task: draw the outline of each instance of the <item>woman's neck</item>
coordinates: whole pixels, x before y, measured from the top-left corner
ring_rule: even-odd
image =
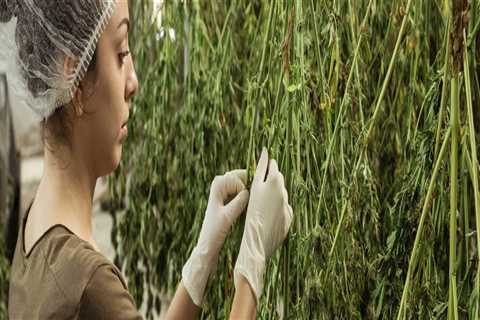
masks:
[[[66,147],[53,151],[45,147],[44,169],[44,173],[38,189],[33,208],[38,208],[37,212],[41,212],[46,224],[48,225],[61,224],[66,226],[79,237],[96,247],[93,239],[92,222],[92,214],[93,198],[97,177],[94,176],[80,155],[77,155],[72,151]]]

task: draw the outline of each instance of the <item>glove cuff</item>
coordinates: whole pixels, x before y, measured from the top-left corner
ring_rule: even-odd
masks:
[[[249,247],[242,242],[240,252],[238,257],[236,263],[234,270],[234,280],[235,286],[237,289],[240,274],[246,278],[250,285],[255,295],[257,305],[263,290],[263,279],[265,268],[266,262],[263,256],[258,254],[256,255],[246,248]]]
[[[210,273],[215,265],[216,259],[212,259],[206,252],[201,250],[197,247],[195,247],[192,252],[189,258],[183,267],[182,272],[182,280],[183,284],[190,296],[192,300],[198,307],[202,306],[204,292],[207,284]]]

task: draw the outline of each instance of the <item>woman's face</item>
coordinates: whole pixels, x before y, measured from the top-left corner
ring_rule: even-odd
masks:
[[[81,85],[79,92],[80,99],[83,112],[73,121],[72,136],[72,144],[75,157],[81,157],[91,174],[97,177],[107,175],[116,169],[120,161],[122,152],[122,145],[127,136],[127,123],[129,116],[129,101],[138,89],[138,82],[131,55],[129,53],[128,35],[129,25],[129,15],[128,0],[119,0],[108,24],[97,45],[95,70],[88,73]]]

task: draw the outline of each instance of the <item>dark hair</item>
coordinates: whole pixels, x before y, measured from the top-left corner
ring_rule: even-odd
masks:
[[[52,149],[53,145],[59,144],[63,146],[70,146],[70,138],[72,122],[68,112],[69,110],[67,106],[60,106],[46,119],[42,120],[41,126],[42,134],[42,139],[46,145]],[[96,68],[96,63],[97,51],[95,50],[91,61],[89,65],[87,70],[87,74],[95,72]]]
[[[16,9],[17,5],[16,1],[10,0],[0,0],[0,22],[3,23],[10,21],[15,14]]]
[[[42,72],[41,68],[50,63],[50,56],[62,57],[66,54],[57,48],[43,26],[40,18],[35,17],[23,0],[0,0],[0,19],[10,20],[13,16],[17,16],[17,23],[15,37],[19,52],[19,59],[30,72],[25,77],[26,83],[29,90],[35,97],[52,87],[45,80],[35,75],[36,70]],[[42,11],[43,15],[49,17],[49,23],[58,30],[82,39],[89,35],[94,21],[90,21],[98,12],[98,4],[103,0],[84,0],[77,4],[77,0],[63,1],[61,6],[55,1],[38,1],[34,4]],[[42,120],[43,141],[56,142],[68,143],[71,129],[68,106],[61,106],[46,120]],[[87,70],[87,74],[95,71],[97,54],[96,49]],[[80,56],[82,48],[72,45],[69,49],[74,56]],[[85,23],[74,23],[80,17],[86,20]],[[93,14],[84,14],[90,12]]]

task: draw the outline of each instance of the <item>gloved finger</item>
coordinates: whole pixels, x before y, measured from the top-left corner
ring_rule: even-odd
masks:
[[[225,206],[226,214],[229,220],[230,224],[231,226],[243,211],[244,212],[247,207],[249,199],[249,191],[247,190],[243,190],[227,205]]]
[[[237,176],[242,182],[245,186],[247,183],[247,170],[243,169],[235,169],[237,170],[233,170],[226,173],[225,175],[230,175]]]
[[[210,195],[215,195],[219,192],[220,186],[223,182],[223,176],[217,175],[213,180],[211,184],[210,191]]]
[[[273,182],[280,188],[281,188],[283,194],[284,190],[286,193],[285,187],[285,183],[283,174],[279,172],[278,171],[273,180],[274,180]]]
[[[278,192],[282,192],[282,196],[284,196],[284,192],[286,192],[285,187],[285,183],[283,175],[278,170],[276,174],[269,175],[268,181],[273,185]]]
[[[289,200],[289,199],[287,190],[285,189],[287,188],[283,188],[283,194],[284,200],[287,204]]]
[[[223,178],[223,183],[221,187],[221,191],[220,193],[221,199],[224,203],[228,200],[230,196],[234,196],[236,195],[243,190],[245,190],[245,186],[241,179],[236,175],[232,174],[226,174]]]
[[[286,237],[289,231],[293,218],[293,210],[291,206],[287,204],[286,222],[285,225],[284,237]]]
[[[267,181],[271,180],[273,176],[274,178],[279,172],[277,161],[275,159],[271,159],[269,162],[268,172]]]
[[[265,179],[268,168],[268,153],[266,148],[264,147],[262,150],[261,156],[258,163],[256,170],[254,179],[257,181],[264,181]]]

